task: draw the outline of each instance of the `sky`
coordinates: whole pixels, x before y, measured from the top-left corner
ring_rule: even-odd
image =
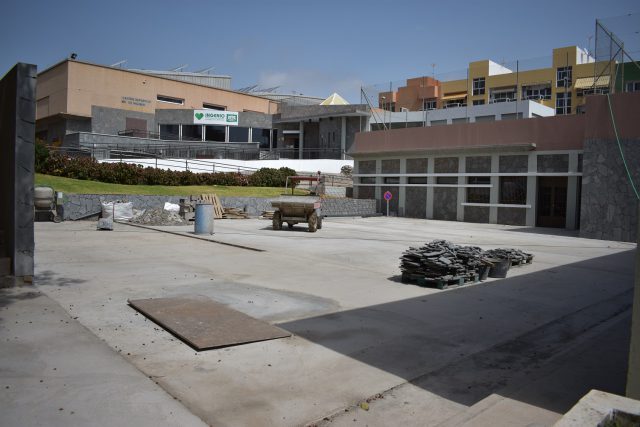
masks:
[[[109,65],[125,60],[125,68],[169,70],[187,64],[185,71],[195,71],[213,67],[212,73],[232,76],[232,89],[258,84],[262,87],[280,86],[278,92],[325,97],[336,91],[351,102],[360,102],[360,87],[464,69],[470,61],[488,59],[498,62],[550,56],[553,48],[574,45],[588,47],[597,19],[640,12],[638,0],[543,0],[531,1],[509,0],[458,1],[402,0],[385,1],[371,0],[236,0],[232,1],[96,0],[4,0],[0,15],[0,76],[18,62],[34,63],[41,71],[76,52],[79,60]]]

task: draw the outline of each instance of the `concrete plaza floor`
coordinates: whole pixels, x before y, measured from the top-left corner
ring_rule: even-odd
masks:
[[[198,425],[197,417],[209,425],[466,425],[551,425],[591,388],[622,394],[624,390],[633,281],[635,244],[579,239],[570,234],[495,225],[377,217],[373,218],[327,218],[321,231],[309,234],[302,225],[290,230],[272,231],[268,220],[216,220],[214,236],[196,239],[190,227],[156,227],[165,232],[116,223],[114,231],[96,231],[94,222],[36,223],[36,279],[33,287],[3,291],[0,318],[0,357],[6,362],[0,371],[0,425],[15,419],[34,426],[37,415],[54,417],[65,411],[44,404],[54,398],[65,399],[76,414],[89,415],[92,406],[71,381],[91,383],[94,396],[123,416],[143,418],[155,425]],[[293,337],[198,353],[127,305],[127,299],[202,295],[293,332]],[[486,248],[516,247],[535,254],[534,264],[511,269],[508,278],[443,291],[399,283],[399,257],[406,248],[439,239]],[[67,386],[36,393],[38,370],[49,365],[52,352],[66,362]],[[54,329],[41,330],[22,324],[38,317],[45,306],[56,313],[57,328],[74,328],[72,333]],[[123,424],[103,411],[91,418],[95,425]],[[119,378],[129,378],[121,396],[113,392]],[[72,415],[59,425],[74,425]]]

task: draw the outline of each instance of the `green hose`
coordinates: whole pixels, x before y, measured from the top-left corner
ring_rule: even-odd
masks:
[[[611,103],[609,94],[607,94],[607,97],[610,114],[616,139],[620,153],[629,181],[637,199],[640,200],[640,195],[635,185],[627,164],[618,134]]]

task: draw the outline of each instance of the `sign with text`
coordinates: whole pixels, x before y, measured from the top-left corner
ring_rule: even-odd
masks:
[[[194,110],[193,122],[194,124],[211,125],[238,126],[238,120],[239,114],[236,112],[227,111],[207,110]]]

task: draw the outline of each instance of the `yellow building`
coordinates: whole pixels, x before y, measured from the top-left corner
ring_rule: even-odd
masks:
[[[397,111],[404,109],[411,111],[456,107],[468,105],[477,105],[524,100],[534,100],[546,106],[556,109],[556,114],[571,114],[579,112],[585,101],[584,96],[593,93],[607,93],[611,80],[608,70],[609,62],[596,62],[585,50],[575,46],[553,49],[552,67],[524,71],[511,69],[489,60],[476,61],[469,63],[467,79],[442,81],[427,77],[408,79],[406,85],[393,92],[381,92],[378,96],[379,105],[386,110]]]

